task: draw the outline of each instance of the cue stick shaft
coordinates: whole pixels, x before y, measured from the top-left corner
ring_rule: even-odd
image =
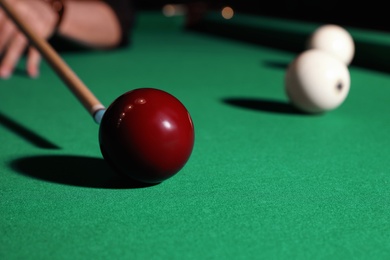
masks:
[[[12,6],[5,0],[0,0],[0,5],[10,18],[18,27],[32,44],[48,62],[54,70],[67,86],[73,93],[96,121],[100,121],[95,119],[95,115],[98,111],[106,109],[102,104],[65,62],[48,42],[34,33],[30,27],[21,19]]]

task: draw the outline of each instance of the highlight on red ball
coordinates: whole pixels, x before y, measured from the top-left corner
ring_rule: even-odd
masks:
[[[159,183],[171,177],[181,170],[187,162],[193,150],[195,136],[193,123],[190,115],[185,106],[174,96],[164,91],[153,88],[141,88],[127,92],[116,99],[107,109],[103,116],[99,131],[99,141],[102,154],[105,159],[115,170],[136,180],[147,183]]]

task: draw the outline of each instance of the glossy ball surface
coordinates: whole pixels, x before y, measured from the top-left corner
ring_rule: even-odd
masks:
[[[312,113],[319,113],[335,109],[343,103],[349,93],[350,85],[350,75],[347,66],[339,60],[325,52],[313,49],[304,52],[297,56],[290,64],[286,72],[285,79],[285,88],[287,95],[292,103],[299,109],[305,112]]]
[[[333,55],[339,59],[347,65],[351,63],[353,59],[355,51],[355,47],[353,39],[351,35],[347,30],[340,26],[331,24],[327,24],[319,27],[312,33],[308,40],[307,45],[307,49],[319,49],[329,53],[329,54]]]
[[[107,109],[103,116],[99,131],[100,148],[104,158],[114,169],[136,180],[147,183],[159,183],[169,178],[182,169],[191,155],[194,143],[194,126],[190,115],[182,103],[172,95],[161,90],[150,88],[142,88],[130,91],[117,98]]]

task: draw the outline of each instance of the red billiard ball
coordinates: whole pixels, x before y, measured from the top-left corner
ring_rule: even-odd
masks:
[[[125,174],[138,181],[149,183],[159,183],[171,177],[183,168],[192,153],[194,142],[194,127],[190,114],[182,103],[172,95],[164,91],[151,88],[142,88],[130,91],[120,96],[108,107],[103,116],[99,130],[99,139],[101,152],[106,161],[119,172]]]

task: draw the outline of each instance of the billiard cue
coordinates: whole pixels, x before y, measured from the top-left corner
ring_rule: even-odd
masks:
[[[27,23],[23,21],[13,7],[5,0],[0,0],[0,5],[9,17],[17,26],[31,43],[41,54],[46,60],[57,74],[78,99],[94,119],[96,123],[100,124],[101,119],[106,108],[102,104],[66,63],[54,49],[46,40],[34,33]]]

